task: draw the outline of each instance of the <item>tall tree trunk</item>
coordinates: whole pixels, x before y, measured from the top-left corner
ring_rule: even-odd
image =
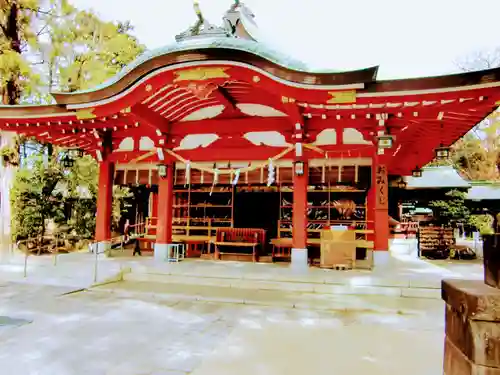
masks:
[[[11,49],[16,53],[21,54],[21,40],[19,20],[20,10],[19,5],[17,0],[14,0],[9,10],[4,29],[5,37],[10,45]],[[6,83],[2,97],[3,101],[3,104],[10,105],[15,105],[20,103],[21,94],[21,90],[19,82],[19,77],[15,72]]]
[[[0,165],[0,191],[1,195],[0,204],[0,262],[8,261],[10,257],[7,244],[11,245],[11,215],[10,190],[12,186],[14,178],[14,168],[8,165],[6,166]],[[6,12],[7,16],[2,27],[6,41],[14,52],[20,55],[22,53],[21,48],[21,33],[19,21],[20,11],[18,0],[12,0],[10,7]],[[20,103],[21,96],[20,77],[20,72],[13,72],[1,90],[1,102],[5,105],[16,105]],[[14,134],[7,132],[1,132],[0,143],[2,147],[15,145],[15,139]]]

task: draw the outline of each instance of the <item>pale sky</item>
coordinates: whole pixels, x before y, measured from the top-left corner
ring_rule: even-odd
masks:
[[[476,51],[489,50],[500,46],[500,0],[343,0],[246,0],[245,4],[253,11],[262,34],[274,47],[314,67],[347,70],[380,65],[379,79],[413,77],[453,73],[458,70],[455,63],[459,58]],[[149,50],[173,43],[175,34],[185,30],[197,20],[190,0],[71,0],[78,8],[91,8],[103,18],[109,20],[130,20],[135,27],[135,34]],[[212,23],[220,25],[222,16],[233,0],[199,0],[204,16]]]

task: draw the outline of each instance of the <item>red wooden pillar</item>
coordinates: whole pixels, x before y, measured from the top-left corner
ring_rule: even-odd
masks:
[[[389,230],[388,196],[388,172],[387,167],[381,155],[376,155],[373,157],[372,168],[372,183],[368,198],[369,211],[368,214],[368,220],[373,221],[372,228],[374,232],[373,238],[374,242],[374,257],[376,262],[378,258],[388,258],[390,228]],[[385,254],[380,254],[380,252],[388,252]]]
[[[307,162],[303,162],[303,174],[297,175],[295,165],[293,171],[293,206],[292,229],[293,238],[292,243],[292,264],[301,267],[308,265],[307,242],[307,191],[309,176],[308,166]]]
[[[168,244],[172,244],[172,231],[173,209],[173,186],[174,164],[170,163],[166,166],[167,173],[166,177],[158,177],[158,183],[157,230],[156,234],[155,257],[159,259],[164,260],[167,254],[168,248]]]
[[[109,152],[103,152],[102,155],[103,160],[99,164],[98,192],[97,205],[95,240],[97,243],[99,252],[104,252],[108,250],[110,245],[111,235],[112,205],[112,198],[114,171],[114,164],[109,159]]]
[[[155,220],[158,216],[158,192],[152,192],[151,194],[152,204],[151,202],[151,207],[150,218],[155,218]]]

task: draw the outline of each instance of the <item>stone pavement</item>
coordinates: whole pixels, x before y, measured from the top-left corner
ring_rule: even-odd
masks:
[[[96,271],[95,264],[95,254],[86,253],[80,253],[62,254],[58,255],[55,264],[53,256],[29,256],[27,263],[27,277],[24,277],[24,266],[25,258],[23,254],[19,253],[10,254],[9,258],[0,263],[0,283],[9,281],[39,285],[49,285],[69,287],[75,289],[81,289],[89,287],[95,283],[94,276]],[[127,265],[118,259],[107,258],[103,255],[99,255],[98,259],[97,276],[97,283],[100,283],[119,278],[121,269]],[[132,265],[134,260],[131,260],[126,263]]]
[[[179,263],[159,263],[146,258],[130,267],[132,272],[124,275],[125,281],[136,282],[178,284],[225,287],[240,289],[258,289],[323,294],[376,295],[441,299],[441,279],[446,278],[483,279],[483,268],[480,262],[457,261],[459,262],[444,261],[432,262],[416,258],[414,254],[396,251],[395,249],[386,263],[371,270],[360,270],[340,271],[312,268],[298,272],[294,271],[288,264],[274,264],[196,260],[186,260]]]
[[[90,291],[68,294],[68,287],[12,283],[6,282],[0,288],[0,360],[2,374],[29,375],[208,375],[261,374],[284,375],[377,374],[434,375],[442,374],[443,340],[443,302],[435,300],[428,300],[393,298],[393,303],[404,299],[406,313],[374,313],[351,311],[333,312],[302,308],[288,309],[283,307],[186,300],[180,299],[173,295],[131,295]],[[343,296],[347,306],[351,296]]]
[[[274,375],[333,374],[442,374],[444,327],[444,303],[438,299],[398,297],[394,294],[376,296],[376,288],[388,289],[388,284],[438,289],[442,277],[483,277],[480,263],[425,262],[404,251],[394,251],[390,264],[371,271],[340,272],[311,269],[304,274],[293,273],[288,267],[280,265],[195,261],[159,265],[150,258],[98,258],[98,280],[102,285],[94,286],[94,255],[85,253],[60,255],[56,267],[51,257],[29,257],[28,278],[23,278],[23,257],[18,255],[0,267],[0,374],[33,375],[178,375],[270,374]],[[335,283],[363,288],[371,293],[338,294]],[[137,275],[153,273],[162,280],[137,280]],[[105,281],[120,279],[128,268],[133,272],[125,275],[125,281],[110,284]],[[307,291],[314,284],[315,294]]]
[[[320,293],[369,294],[379,294],[415,297],[440,298],[439,290],[442,278],[457,278],[480,279],[484,276],[482,266],[479,262],[458,262],[436,261],[430,262],[415,258],[415,241],[407,240],[396,240],[392,242],[390,262],[383,266],[377,266],[373,271],[349,271],[343,272],[311,268],[303,273],[294,273],[288,265],[240,263],[236,262],[184,261],[177,264],[155,263],[152,257],[129,257],[107,258],[102,255],[98,257],[97,284],[123,278],[123,273],[126,280],[135,281],[182,283],[201,285],[222,285],[240,288],[276,289],[280,290],[311,291]],[[28,261],[27,277],[23,278],[24,258],[22,254],[16,253],[6,262],[0,263],[0,281],[11,281],[50,285],[72,286],[76,289],[87,288],[94,284],[95,264],[95,255],[87,253],[78,253],[59,255],[55,266],[51,256],[29,256]],[[122,270],[133,272],[128,274]]]
[[[436,301],[428,298],[404,298],[396,296],[372,295],[354,295],[319,293],[300,292],[288,290],[258,289],[230,287],[211,285],[177,284],[173,283],[157,282],[123,281],[125,282],[112,283],[94,287],[92,291],[97,292],[114,293],[118,295],[133,298],[146,296],[154,299],[168,300],[199,301],[229,304],[244,304],[258,306],[266,306],[336,312],[371,312],[393,314],[411,314],[420,313],[436,306]]]

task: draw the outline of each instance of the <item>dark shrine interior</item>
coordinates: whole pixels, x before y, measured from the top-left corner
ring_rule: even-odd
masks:
[[[277,237],[277,227],[279,218],[280,204],[280,197],[278,192],[238,192],[235,194],[234,209],[234,226],[238,228],[260,228],[266,230],[266,238],[273,238]]]

